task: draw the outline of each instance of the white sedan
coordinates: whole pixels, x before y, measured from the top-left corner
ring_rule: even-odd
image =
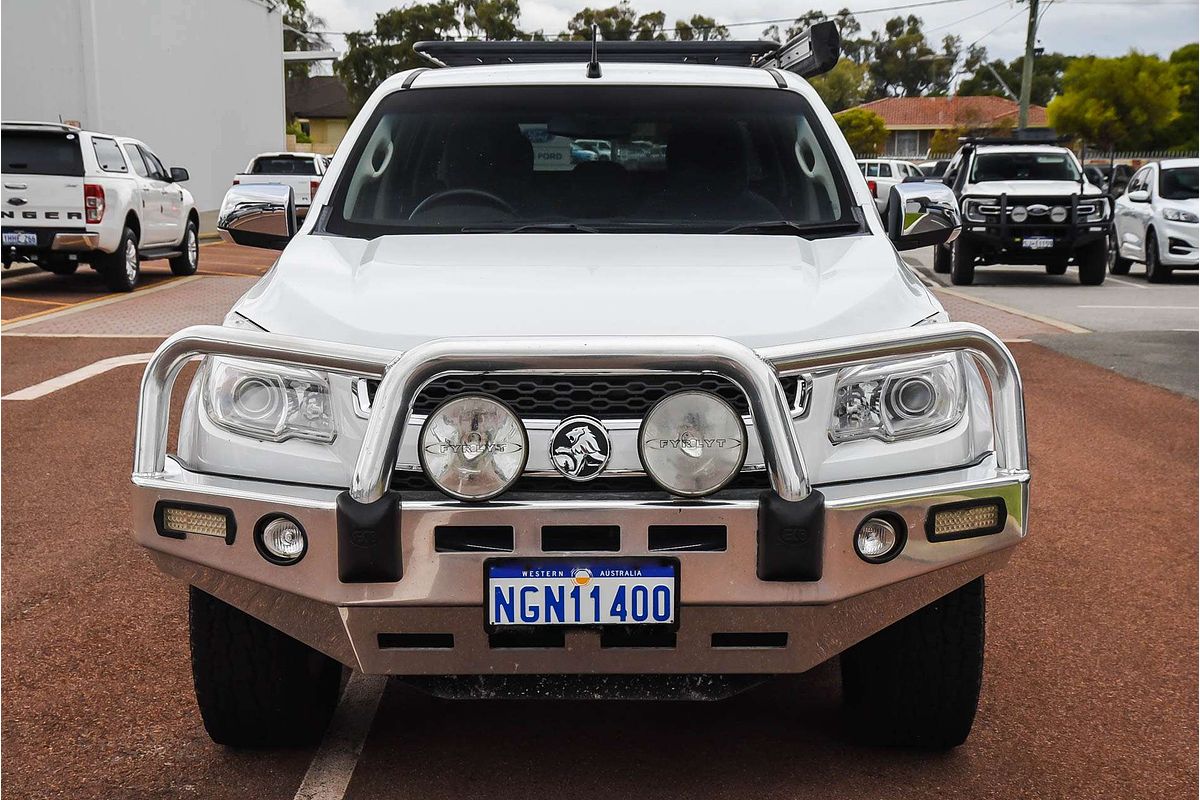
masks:
[[[1110,238],[1109,269],[1112,274],[1121,275],[1127,274],[1133,261],[1145,263],[1147,279],[1152,282],[1166,282],[1174,269],[1196,270],[1200,264],[1200,201],[1197,194],[1200,181],[1200,159],[1173,159],[1145,165],[1132,177],[1124,194],[1116,199],[1114,213],[1114,235]]]

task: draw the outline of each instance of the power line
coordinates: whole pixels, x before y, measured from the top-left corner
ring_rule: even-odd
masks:
[[[954,27],[966,21],[982,15],[1003,6],[1010,4],[1010,0],[1001,0],[999,3],[967,16],[950,23],[925,29],[922,31],[926,34]]]

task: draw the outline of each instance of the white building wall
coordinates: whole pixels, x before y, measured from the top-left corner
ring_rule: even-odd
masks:
[[[184,166],[191,172],[189,187],[201,212],[216,210],[234,176],[256,152],[285,149],[285,126],[281,12],[262,0],[0,0],[0,117],[6,120],[77,120],[84,128],[131,136],[147,142],[168,166]]]

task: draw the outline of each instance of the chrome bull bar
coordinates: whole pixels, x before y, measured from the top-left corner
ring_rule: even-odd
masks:
[[[997,466],[1001,474],[1019,475],[1028,469],[1021,379],[1010,351],[990,331],[969,323],[941,323],[899,330],[763,348],[757,351],[729,339],[709,336],[550,337],[441,339],[422,344],[405,352],[316,341],[298,337],[216,326],[193,326],[172,335],[156,350],[142,378],[135,445],[134,478],[160,477],[165,471],[170,402],[173,386],[184,365],[193,358],[210,355],[259,360],[381,379],[349,486],[350,498],[362,504],[375,503],[387,493],[400,441],[418,394],[427,383],[449,374],[515,373],[530,374],[644,374],[682,372],[715,374],[737,384],[747,396],[773,490],[783,501],[804,501],[813,491],[779,377],[900,357],[951,351],[964,351],[977,362],[990,382]]]

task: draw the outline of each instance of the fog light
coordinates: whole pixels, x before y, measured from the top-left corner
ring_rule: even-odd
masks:
[[[307,547],[307,540],[305,532],[298,522],[289,517],[279,515],[265,518],[258,523],[255,539],[261,555],[269,561],[279,564],[294,564],[304,557]]]
[[[1068,216],[1068,211],[1065,207],[1059,206],[1055,206],[1050,213],[1050,218],[1052,222],[1059,223],[1065,222]]]
[[[882,563],[895,557],[901,550],[904,540],[904,525],[900,520],[876,516],[872,516],[861,522],[855,534],[855,550],[861,558],[872,563]]]
[[[525,429],[516,414],[501,401],[482,395],[469,395],[452,399],[442,404],[429,416],[421,433],[418,453],[422,467],[429,478],[441,491],[454,498],[469,501],[483,501],[499,495],[510,487],[523,473],[528,453],[528,444]]]
[[[1010,215],[1013,222],[1022,223],[1026,221],[1028,217],[1028,211],[1026,207],[1022,206],[1016,206],[1011,209]]]
[[[727,403],[716,395],[699,391],[682,391],[670,395],[659,401],[644,418],[639,434],[639,454],[647,473],[660,487],[673,494],[686,497],[699,497],[718,491],[739,473],[745,458],[746,431],[741,416]]]
[[[225,539],[228,543],[232,543],[236,527],[232,512],[226,509],[182,504],[158,503],[154,513],[156,528],[161,536],[182,539],[190,534],[208,536]]]
[[[1004,530],[1007,515],[1004,501],[998,498],[981,501],[976,500],[939,506],[931,510],[926,526],[927,538],[931,541],[951,540],[991,534]]]

